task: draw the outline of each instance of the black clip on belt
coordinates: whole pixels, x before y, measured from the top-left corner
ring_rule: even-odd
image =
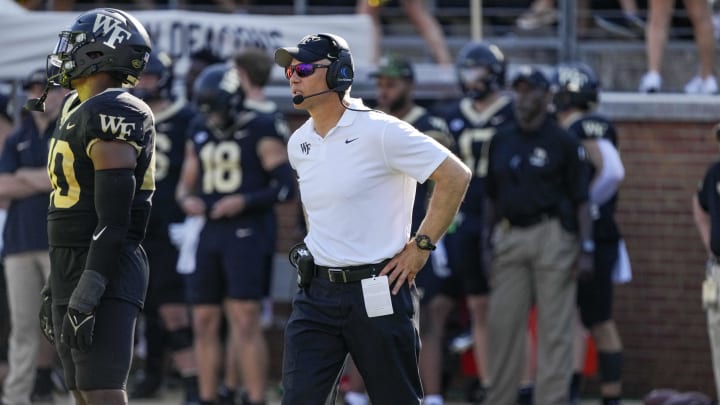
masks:
[[[348,283],[355,282],[378,275],[382,269],[390,260],[385,260],[385,261],[375,264],[337,268],[322,266],[317,265],[315,273],[316,277],[328,280],[333,283]]]

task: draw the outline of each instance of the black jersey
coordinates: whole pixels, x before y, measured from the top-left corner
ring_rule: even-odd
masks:
[[[199,195],[209,209],[224,196],[238,193],[242,194],[257,191],[267,187],[272,179],[272,175],[264,169],[257,151],[260,140],[266,137],[276,138],[281,142],[285,142],[287,126],[280,113],[270,114],[247,110],[238,114],[235,124],[228,131],[221,131],[208,128],[201,117],[193,121],[189,135],[200,165],[199,182]],[[268,206],[242,211],[241,216],[270,212],[272,207]]]
[[[166,109],[155,115],[156,141],[155,176],[156,188],[153,198],[153,206],[148,233],[148,237],[155,237],[167,234],[167,225],[171,223],[182,222],[185,216],[182,210],[176,202],[175,193],[179,179],[184,158],[185,143],[187,138],[187,132],[192,120],[196,115],[195,110],[185,101],[181,99],[171,105]]]
[[[443,119],[431,114],[424,108],[420,106],[415,106],[403,117],[401,117],[402,120],[412,125],[421,132],[431,137],[444,145],[451,145],[452,141],[445,122]],[[418,183],[417,186],[413,209],[411,232],[414,234],[419,227],[425,215],[429,191],[429,181],[423,183]]]
[[[504,95],[500,97],[483,112],[479,112],[473,108],[473,100],[465,97],[450,107],[443,115],[447,123],[448,128],[456,143],[456,153],[471,170],[473,175],[463,203],[459,209],[466,213],[481,215],[484,207],[485,191],[485,179],[488,168],[488,149],[489,143],[497,131],[498,127],[509,122],[513,119],[513,106],[510,98]]]
[[[528,218],[542,214],[565,215],[575,216],[574,208],[588,199],[588,176],[584,150],[577,139],[561,127],[549,116],[539,128],[529,133],[525,132],[514,122],[501,128],[491,142],[489,149],[489,167],[487,181],[488,196],[495,201],[499,216],[506,218],[513,222],[523,218]]]
[[[616,127],[606,118],[597,114],[586,114],[577,117],[577,119],[571,120],[568,126],[568,132],[577,137],[580,141],[589,140],[605,139],[612,143],[616,148],[618,141]],[[611,199],[598,207],[598,211],[593,224],[593,232],[595,240],[616,240],[620,238],[620,234],[619,229],[614,219],[617,202],[617,193],[615,193]]]
[[[131,219],[127,239],[140,242],[144,237],[151,206],[151,197],[154,190],[154,158],[155,134],[153,114],[147,105],[141,100],[122,89],[109,89],[81,103],[76,92],[70,93],[65,100],[57,127],[50,142],[47,167],[53,189],[48,212],[48,233],[50,245],[60,247],[89,246],[93,232],[97,224],[94,196],[94,166],[89,154],[91,147],[100,140],[126,142],[137,151],[137,164],[134,170],[136,182],[136,188],[131,210]]]

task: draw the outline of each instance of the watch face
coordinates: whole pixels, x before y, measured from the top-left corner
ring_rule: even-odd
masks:
[[[426,250],[433,250],[436,248],[435,247],[431,242],[429,237],[425,235],[417,235],[415,239],[416,241],[417,246],[421,249]]]

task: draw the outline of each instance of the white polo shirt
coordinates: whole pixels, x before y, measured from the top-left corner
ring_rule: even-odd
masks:
[[[305,241],[318,265],[338,267],[374,263],[390,258],[402,250],[410,236],[412,210],[417,182],[423,183],[450,154],[449,150],[403,121],[389,115],[374,111],[362,112],[346,110],[336,126],[324,138],[315,132],[312,117],[293,133],[288,143],[289,162],[298,174],[301,197],[307,214],[309,231]],[[352,109],[368,109],[359,100],[353,99]]]

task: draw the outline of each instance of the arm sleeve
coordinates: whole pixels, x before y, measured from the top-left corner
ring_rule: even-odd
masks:
[[[122,169],[99,170],[95,171],[95,206],[98,217],[98,223],[91,241],[85,268],[96,271],[107,278],[118,270],[119,255],[126,238],[130,223],[130,212],[135,190],[135,179],[132,168]]]
[[[569,194],[568,196],[575,205],[579,205],[584,202],[588,201],[589,197],[590,167],[586,157],[586,152],[580,143],[568,134],[566,138],[568,141],[566,144],[566,152],[567,164],[565,173]]]
[[[595,178],[591,186],[590,194],[590,198],[592,202],[599,205],[608,201],[617,191],[621,182],[624,179],[625,171],[617,149],[613,146],[611,142],[605,139],[598,139],[597,142],[602,155],[603,163],[602,169]]]
[[[295,177],[289,163],[285,162],[271,170],[272,180],[268,186],[256,191],[244,194],[245,202],[247,208],[253,208],[263,206],[270,206],[278,202],[284,202],[289,200],[294,197],[296,190],[296,182]]]

